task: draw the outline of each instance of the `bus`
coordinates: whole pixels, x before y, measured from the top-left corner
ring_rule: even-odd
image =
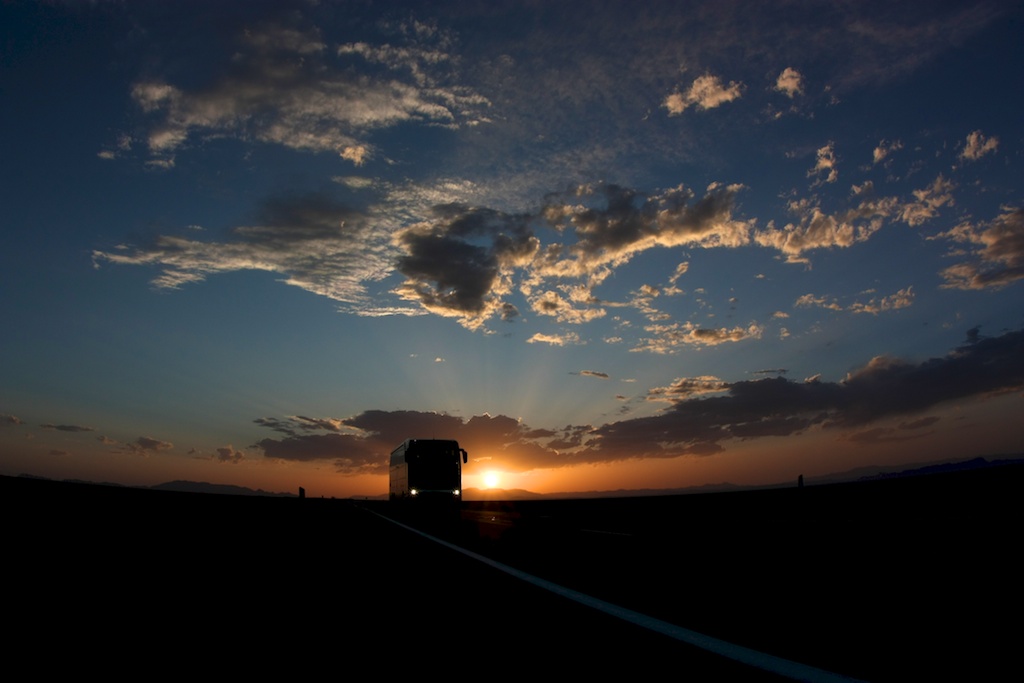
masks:
[[[390,483],[390,500],[426,500],[459,502],[462,498],[461,465],[469,461],[467,453],[455,440],[425,439],[408,439],[391,452],[389,469]]]

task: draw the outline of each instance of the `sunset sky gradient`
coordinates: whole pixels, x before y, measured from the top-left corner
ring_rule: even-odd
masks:
[[[182,479],[329,496],[384,494],[387,453],[407,437],[457,439],[471,455],[463,483],[555,492],[783,482],[866,466],[900,465],[1024,451],[1024,134],[1024,11],[1020,2],[367,2],[14,2],[0,4],[0,60],[4,333],[0,339],[0,473],[148,485]]]

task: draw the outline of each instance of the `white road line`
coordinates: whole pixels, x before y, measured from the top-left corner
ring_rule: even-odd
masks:
[[[764,653],[699,633],[587,595],[522,571],[428,534],[371,510],[376,515],[394,524],[519,579],[569,599],[636,625],[744,664],[800,681],[811,683],[850,683],[858,680],[852,678]]]

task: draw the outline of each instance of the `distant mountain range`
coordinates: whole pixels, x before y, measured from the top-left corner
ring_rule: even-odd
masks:
[[[578,492],[565,492],[542,494],[520,489],[486,489],[468,488],[464,490],[463,497],[466,501],[604,498],[694,494],[792,487],[799,483],[795,480],[791,482],[759,486],[741,486],[729,483],[709,484],[690,487],[663,489],[625,489]],[[918,476],[936,473],[968,470],[1024,463],[1024,453],[1018,454],[985,456],[961,461],[934,463],[908,469],[904,466],[875,466],[859,468],[845,472],[804,479],[804,486]],[[239,486],[177,480],[149,487],[136,487],[154,490],[232,495],[287,497],[297,497],[297,493],[271,492]],[[88,483],[112,486],[124,486],[116,483],[64,480],[70,483]],[[385,493],[377,496],[360,496],[361,499],[385,499],[389,496]],[[19,476],[39,479],[43,478],[24,474]]]

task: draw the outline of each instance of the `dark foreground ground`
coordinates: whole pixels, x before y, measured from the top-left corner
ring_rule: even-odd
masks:
[[[513,579],[387,522],[377,514],[396,516],[409,525],[543,578],[684,627],[863,680],[1016,680],[1022,675],[1018,654],[1022,600],[1020,547],[1024,466],[1007,467],[898,480],[780,490],[628,499],[466,503],[453,515],[428,517],[375,502],[189,494],[0,478],[4,518],[5,622],[17,634],[8,656],[29,655],[43,668],[74,662],[113,672],[128,662],[145,670],[214,667],[228,676],[263,662],[310,675],[327,660],[340,673],[406,671],[423,663],[478,675],[562,671],[568,676],[590,672],[643,674],[648,666],[676,660],[703,672],[701,659],[682,659],[674,645],[590,616],[586,608],[534,603],[535,595]]]

